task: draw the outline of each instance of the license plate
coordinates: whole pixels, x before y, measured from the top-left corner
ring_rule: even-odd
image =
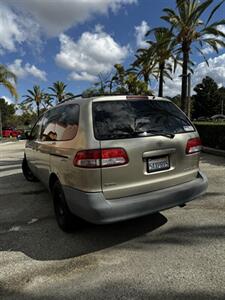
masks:
[[[154,172],[165,170],[169,169],[170,168],[169,157],[167,156],[163,156],[165,157],[153,158],[147,160],[147,165],[148,171],[149,173]]]

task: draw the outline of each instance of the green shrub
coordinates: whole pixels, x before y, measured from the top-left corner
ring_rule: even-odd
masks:
[[[202,141],[203,145],[203,146],[210,147],[218,149],[225,150],[225,124],[217,123],[205,123],[197,122],[199,123],[194,123],[198,131]]]

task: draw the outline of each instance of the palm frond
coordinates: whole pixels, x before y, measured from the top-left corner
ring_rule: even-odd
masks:
[[[216,12],[222,5],[225,1],[225,0],[223,0],[217,5],[216,5],[210,14],[206,22],[206,26],[207,26]]]
[[[7,88],[11,95],[17,99],[19,98],[17,97],[19,97],[15,86],[9,81],[5,79],[1,79],[0,84],[1,84],[6,88]]]
[[[196,50],[200,53],[207,65],[209,68],[209,64],[207,59],[204,53],[199,47],[195,47]]]

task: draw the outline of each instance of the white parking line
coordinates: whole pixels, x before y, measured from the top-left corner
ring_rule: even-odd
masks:
[[[19,231],[21,227],[22,226],[15,226],[11,227],[8,231],[8,232]]]
[[[6,165],[0,165],[0,170],[4,170],[7,171],[5,170],[10,169],[15,168],[15,169],[22,166],[20,165],[22,164],[14,164],[10,165],[10,163]]]
[[[22,173],[22,170],[20,169],[14,169],[16,170],[2,171],[0,173],[0,178],[13,175],[20,174]]]

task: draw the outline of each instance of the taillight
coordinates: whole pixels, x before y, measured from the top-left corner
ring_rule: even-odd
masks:
[[[76,166],[84,168],[92,168],[107,167],[123,165],[128,163],[128,158],[127,154],[125,150],[121,148],[110,148],[108,149],[84,150],[77,153],[74,159],[74,166]]]
[[[130,95],[126,96],[126,99],[129,100],[148,100],[149,99],[148,96],[141,96]]]
[[[202,147],[201,139],[199,138],[192,138],[194,139],[189,139],[187,143],[186,150],[186,154],[191,154],[196,153],[201,151]]]

